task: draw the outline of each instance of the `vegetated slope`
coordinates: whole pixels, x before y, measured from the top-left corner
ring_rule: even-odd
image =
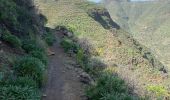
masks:
[[[44,79],[47,62],[46,49],[47,45],[45,41],[50,44],[52,44],[53,38],[52,39],[52,34],[49,33],[51,29],[47,30],[44,26],[44,25],[46,21],[45,17],[40,14],[38,14],[31,0],[0,0],[0,100],[40,100],[41,97],[40,88],[42,86]],[[42,36],[47,36],[45,37]]]
[[[119,29],[118,25],[113,21],[112,24],[108,24],[111,21],[108,15],[107,10],[100,5],[96,5],[88,2],[84,0],[59,0],[55,1],[51,0],[45,1],[47,0],[35,0],[36,4],[39,8],[40,12],[46,16],[48,20],[47,26],[54,28],[57,26],[66,26],[69,30],[73,31],[78,39],[79,44],[82,48],[91,47],[90,52],[92,55],[90,58],[91,60],[96,59],[101,61],[108,66],[106,69],[110,69],[113,73],[118,73],[119,76],[126,80],[127,83],[129,83],[129,86],[134,87],[134,92],[140,95],[147,95],[146,92],[152,97],[158,96],[163,97],[169,97],[168,90],[169,79],[167,76],[167,72],[163,65],[156,60],[148,50],[133,39],[128,33],[121,29]],[[107,26],[116,25],[112,28],[108,29],[107,27],[103,27],[107,22]],[[101,65],[97,64],[90,68],[92,70]],[[89,45],[83,45],[87,43]],[[105,21],[103,24],[103,19]]]
[[[136,39],[141,43],[149,48],[150,48],[157,58],[158,59],[166,66],[167,66],[169,70],[170,63],[169,59],[170,55],[169,51],[170,49],[169,43],[170,37],[170,28],[169,30],[170,22],[169,24],[170,2],[167,0],[162,1],[142,2],[121,2],[109,0],[104,0],[106,6],[111,14],[112,18],[123,27],[126,31],[130,32],[134,37]],[[115,6],[118,6],[122,9],[115,9]],[[114,19],[115,17],[119,17],[123,20],[118,19]],[[119,5],[116,4],[119,3]]]

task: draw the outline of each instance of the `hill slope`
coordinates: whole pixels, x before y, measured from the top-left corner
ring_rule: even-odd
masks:
[[[120,2],[108,0],[105,0],[105,4],[111,14],[112,18],[118,23],[119,23],[121,27],[122,27],[127,31],[131,33],[134,37],[136,39],[142,44],[146,46],[151,49],[151,50],[160,61],[161,61],[166,67],[167,65],[169,70],[170,63],[169,59],[170,55],[169,50],[170,45],[169,47],[170,34],[170,30],[168,27],[170,26],[169,19],[170,8],[170,4],[168,0],[163,1],[147,2]],[[120,6],[118,7],[122,9],[115,9],[116,6]],[[115,18],[118,17],[119,17],[119,19]]]
[[[107,65],[107,69],[112,69],[112,73],[117,73],[121,78],[125,79],[129,86],[134,87],[134,93],[141,95],[146,95],[145,92],[147,92],[155,97],[159,92],[162,96],[169,96],[168,92],[168,85],[170,82],[168,81],[167,72],[164,66],[158,61],[152,55],[145,47],[141,45],[132,38],[130,34],[119,28],[119,27],[116,23],[111,21],[108,14],[107,10],[100,5],[93,4],[88,2],[84,0],[56,0],[58,1],[51,0],[45,1],[47,0],[34,0],[41,13],[47,17],[48,21],[47,26],[53,28],[60,26],[65,26],[74,32],[76,37],[78,40],[80,46],[86,48],[86,46],[91,47],[90,52],[92,55],[89,59],[96,59]],[[103,27],[106,22],[109,27]],[[159,88],[161,90],[153,90],[154,88]],[[100,66],[101,65],[96,65],[92,67]],[[87,43],[89,45],[82,45]],[[112,23],[110,25],[110,20]],[[105,21],[103,24],[103,20]],[[160,93],[160,91],[164,91]],[[165,88],[161,87],[164,86]]]

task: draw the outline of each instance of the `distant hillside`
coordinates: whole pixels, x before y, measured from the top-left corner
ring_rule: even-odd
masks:
[[[170,68],[170,52],[169,54],[170,46],[170,27],[170,18],[169,20],[170,14],[170,3],[168,0],[149,2],[121,2],[109,0],[104,0],[105,5],[108,9],[114,21],[116,21],[122,28],[131,33],[134,37],[136,39],[142,44],[150,48],[157,58],[158,59],[167,66]],[[119,10],[114,8],[118,8],[119,6]]]

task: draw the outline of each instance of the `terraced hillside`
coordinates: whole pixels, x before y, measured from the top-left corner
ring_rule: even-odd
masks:
[[[152,55],[145,47],[141,45],[130,36],[130,34],[123,30],[114,22],[110,20],[110,16],[106,9],[99,5],[87,2],[86,0],[34,0],[41,13],[46,16],[48,21],[47,26],[51,28],[54,28],[58,26],[65,26],[74,32],[76,37],[82,47],[86,48],[86,46],[91,47],[90,52],[92,55],[90,59],[100,61],[106,65],[108,70],[112,71],[112,73],[116,73],[122,78],[126,80],[130,87],[134,88],[133,93],[143,96],[149,94],[153,98],[157,96],[160,97],[169,97],[169,83],[170,83],[168,75],[170,74],[166,70],[164,66],[158,61]],[[90,69],[93,69],[101,66],[97,64]],[[82,45],[87,43],[89,45]],[[104,27],[106,25],[109,27]],[[113,16],[113,20],[115,20],[114,18]]]
[[[167,0],[162,1],[140,2],[120,2],[109,0],[105,0],[105,4],[111,14],[112,18],[127,31],[131,33],[134,37],[136,39],[142,44],[150,48],[157,58],[158,59],[166,66],[167,66],[169,70],[170,65],[170,52],[169,54],[170,46],[170,28],[169,30],[170,24],[169,18],[170,14],[170,2]],[[120,9],[115,9],[116,6],[119,6]]]

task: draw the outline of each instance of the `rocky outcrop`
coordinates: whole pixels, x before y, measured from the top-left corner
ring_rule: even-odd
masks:
[[[120,26],[112,20],[110,15],[108,11],[104,8],[91,8],[93,9],[89,9],[88,12],[89,16],[93,18],[94,20],[98,22],[106,29],[114,28],[119,29],[120,29]]]

